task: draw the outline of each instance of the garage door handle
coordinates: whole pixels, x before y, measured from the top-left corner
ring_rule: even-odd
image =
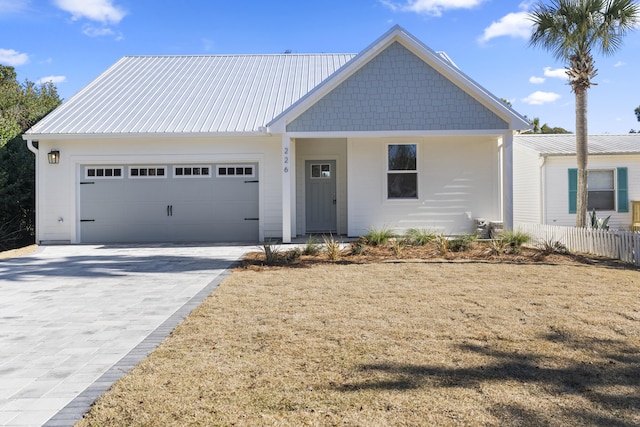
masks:
[[[257,221],[260,219],[258,218],[244,218],[245,221]]]
[[[245,180],[244,183],[259,183],[259,181],[257,180]]]

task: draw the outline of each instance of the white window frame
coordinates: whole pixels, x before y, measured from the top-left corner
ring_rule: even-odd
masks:
[[[587,171],[588,175],[591,172],[610,172],[612,176],[613,188],[610,190],[592,190],[595,191],[613,191],[613,207],[610,209],[596,209],[596,212],[617,212],[617,204],[618,202],[617,197],[618,193],[617,172],[617,168],[602,168],[598,169],[588,169]],[[591,191],[587,187],[587,195]],[[588,211],[593,211],[593,207],[590,210],[588,206]],[[587,180],[588,183],[588,177]]]
[[[173,177],[180,179],[186,178],[184,179],[195,178],[208,178],[212,177],[212,165],[202,165],[173,165]],[[196,168],[200,169],[200,173],[202,168],[208,168],[208,174],[203,174],[201,173],[196,175],[192,174],[188,175],[177,175],[176,170],[181,167],[182,169],[189,168],[193,169]]]
[[[385,160],[385,167],[384,186],[385,200],[393,202],[412,201],[419,200],[419,160],[419,144],[412,142],[394,142],[385,144],[385,152],[384,156]],[[400,145],[410,145],[415,146],[415,160],[416,164],[414,170],[393,170],[389,169],[389,146],[398,146]],[[388,183],[390,173],[397,174],[415,174],[416,178],[416,197],[389,197],[389,192]]]
[[[92,166],[84,165],[84,171],[85,179],[124,179],[124,166]],[[94,176],[89,176],[89,170],[91,169],[96,170],[100,169],[105,170],[109,169],[114,170],[120,170],[120,176],[98,176],[97,174]]]
[[[221,178],[255,178],[256,168],[254,164],[220,164],[215,166],[216,172],[216,177]],[[232,175],[224,174],[220,174],[220,168],[225,168],[227,169],[232,168],[236,169],[239,168],[243,168],[243,173],[245,168],[249,168],[253,169],[251,174],[244,174],[240,175],[236,174]]]
[[[319,180],[325,180],[330,179],[332,178],[332,174],[333,172],[331,167],[331,163],[323,162],[315,162],[310,164],[310,179]],[[318,177],[313,177],[313,166],[320,166],[320,176]],[[329,168],[329,176],[322,176],[322,166],[328,166]]]
[[[132,165],[128,167],[128,179],[167,179],[167,165],[154,165],[152,166],[148,165]],[[152,175],[136,175],[132,175],[132,169],[147,169],[145,170],[153,169],[157,171],[159,169],[164,169],[164,175],[159,175],[156,174]]]

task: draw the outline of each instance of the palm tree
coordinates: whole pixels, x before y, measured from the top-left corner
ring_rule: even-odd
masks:
[[[587,91],[593,84],[592,79],[598,74],[592,54],[592,49],[598,50],[604,55],[611,55],[621,46],[623,37],[638,24],[640,17],[640,6],[631,0],[551,0],[549,5],[539,0],[529,15],[534,24],[530,42],[530,46],[540,46],[552,52],[555,58],[561,60],[567,65],[567,72],[572,90],[575,94],[576,132],[576,140],[578,179],[576,227],[585,227],[587,212],[587,159],[588,155],[587,104]]]

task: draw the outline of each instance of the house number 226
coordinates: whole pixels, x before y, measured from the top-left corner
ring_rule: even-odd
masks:
[[[288,156],[289,152],[289,148],[287,147],[285,147],[283,151],[284,156],[283,158],[284,168],[284,172],[287,173],[289,172],[288,164],[289,162],[289,158]]]

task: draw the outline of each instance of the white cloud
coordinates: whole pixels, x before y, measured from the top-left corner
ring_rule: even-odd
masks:
[[[547,80],[543,77],[540,77],[532,76],[529,78],[529,82],[533,84],[542,84]]]
[[[29,60],[29,56],[25,53],[21,53],[12,49],[0,49],[0,64],[11,66],[18,66],[26,64]]]
[[[47,82],[51,82],[55,84],[61,83],[66,81],[66,76],[49,76],[38,79],[35,83],[38,84],[42,84]]]
[[[19,13],[25,11],[29,5],[31,1],[29,0],[0,0],[0,15],[6,15],[15,13]]]
[[[98,28],[94,27],[90,25],[86,25],[83,29],[83,34],[88,35],[86,36],[92,37],[111,36],[117,34],[111,29],[106,27]]]
[[[544,76],[549,77],[563,79],[567,79],[569,78],[566,72],[566,68],[559,68],[553,69],[550,67],[545,67],[544,70]]]
[[[394,11],[399,11],[420,13],[435,16],[441,16],[443,11],[453,9],[469,9],[478,6],[486,0],[406,0],[400,3],[390,0],[380,0],[381,3]]]
[[[521,100],[530,105],[541,105],[554,102],[559,99],[561,95],[551,92],[547,92],[537,91],[525,98]]]
[[[480,42],[486,42],[494,38],[504,36],[527,39],[531,36],[532,30],[532,23],[528,18],[528,13],[523,11],[520,12],[510,13],[501,18],[498,22],[494,21],[490,26],[485,29],[483,34],[479,39]]]
[[[627,65],[626,63],[622,61],[618,61],[615,65],[614,63],[614,67],[619,68],[617,67],[622,67]]]
[[[73,20],[78,20],[83,18],[107,24],[118,24],[127,14],[125,10],[119,6],[113,4],[113,0],[54,0],[56,5],[61,9],[71,14]]]

